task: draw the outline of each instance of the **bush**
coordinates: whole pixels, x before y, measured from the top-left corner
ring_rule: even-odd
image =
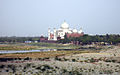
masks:
[[[29,68],[31,65],[32,64],[27,63],[26,67]]]
[[[25,58],[23,59],[25,60],[31,60],[31,58],[27,57]]]
[[[44,65],[43,65],[45,69],[53,69],[53,68],[46,64]]]
[[[41,69],[41,66],[40,66],[35,69]]]
[[[111,62],[111,60],[107,60],[109,59],[105,60],[105,62]]]
[[[47,70],[48,69],[53,69],[53,67],[48,66],[50,65],[44,64],[46,65],[39,66],[35,69],[37,69],[42,71],[43,72]]]
[[[56,55],[55,60],[61,61],[61,58],[58,58]]]
[[[66,69],[62,69],[62,72],[65,73],[68,71]]]
[[[76,70],[72,71],[69,71],[69,75],[81,75],[83,74]]]
[[[63,57],[64,61],[68,61],[68,59],[64,58]]]
[[[96,62],[94,58],[91,58],[90,60],[91,64],[92,62]]]
[[[1,69],[5,67],[5,65],[0,65],[0,67]]]
[[[104,61],[107,62],[114,62],[115,64],[116,60],[111,59],[107,59],[107,60]]]
[[[77,59],[72,59],[72,62],[75,62],[76,60]]]
[[[38,58],[38,60],[42,60],[42,58]]]
[[[113,60],[111,61],[115,63],[116,61],[117,60]]]
[[[8,65],[8,68],[12,68],[12,65]]]
[[[16,72],[16,68],[13,64],[11,68],[13,71],[14,74]]]

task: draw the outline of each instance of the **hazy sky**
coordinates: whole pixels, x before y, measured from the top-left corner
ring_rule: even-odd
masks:
[[[0,0],[0,36],[39,36],[42,34],[46,35],[47,37],[48,28],[59,28],[65,19],[68,24],[69,24],[70,28],[75,28],[80,29],[82,26],[84,33],[91,34],[120,34],[120,0]]]

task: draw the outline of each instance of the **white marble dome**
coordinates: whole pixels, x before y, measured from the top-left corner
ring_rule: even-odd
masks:
[[[69,26],[65,21],[61,26],[61,28],[66,29],[70,28],[69,27]]]
[[[73,29],[73,32],[76,33],[78,32],[77,29]]]

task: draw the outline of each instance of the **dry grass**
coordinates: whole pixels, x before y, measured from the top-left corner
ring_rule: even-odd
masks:
[[[0,50],[25,50],[36,49],[38,47],[36,46],[27,46],[15,45],[0,45]]]
[[[9,54],[2,54],[1,53],[0,58],[24,58],[28,57],[33,58],[37,58],[50,57],[60,56],[69,55],[75,54],[88,53],[96,53],[96,51],[94,50],[87,50],[83,51],[73,50],[75,51],[71,50],[73,51],[55,51],[41,52],[37,52],[27,53],[23,53]]]

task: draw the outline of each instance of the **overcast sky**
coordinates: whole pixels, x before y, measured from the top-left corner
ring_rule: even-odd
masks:
[[[70,28],[75,28],[79,30],[81,26],[83,29],[84,33],[89,34],[120,34],[120,0],[0,0],[0,36],[39,36],[42,34],[47,36],[48,28],[59,28],[65,19],[67,23],[68,23]]]

